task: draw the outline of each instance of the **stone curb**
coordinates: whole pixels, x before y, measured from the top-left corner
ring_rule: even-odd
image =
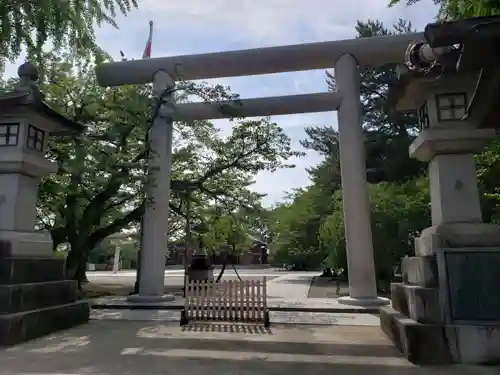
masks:
[[[353,313],[362,314],[378,314],[380,309],[378,308],[348,308],[350,307],[342,308],[330,308],[326,307],[324,308],[318,307],[314,308],[300,307],[274,306],[270,306],[268,311],[287,312],[298,312],[321,313],[336,313],[355,314]],[[178,311],[183,309],[184,305],[150,304],[145,303],[143,304],[115,304],[111,303],[107,304],[97,303],[92,303],[90,308],[98,310],[171,310]]]

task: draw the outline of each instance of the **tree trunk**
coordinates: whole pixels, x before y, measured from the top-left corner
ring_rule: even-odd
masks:
[[[60,227],[50,230],[50,232],[52,240],[52,247],[54,252],[57,251],[58,246],[63,243],[67,241],[66,229],[61,227]]]
[[[72,245],[66,259],[66,269],[68,278],[78,281],[79,288],[81,288],[83,284],[87,282],[86,274],[87,252],[84,250]]]
[[[331,268],[325,268],[324,270],[323,268],[323,273],[319,276],[322,277],[333,277],[333,273]]]

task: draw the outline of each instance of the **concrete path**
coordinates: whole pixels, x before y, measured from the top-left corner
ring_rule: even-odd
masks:
[[[307,298],[313,277],[320,274],[317,272],[295,272],[285,274],[277,278],[272,279],[267,283],[268,301],[268,305],[272,308],[285,310],[289,309],[331,312],[373,312],[373,308],[368,308],[357,306],[349,306],[338,303],[337,298]]]
[[[307,298],[309,290],[313,277],[318,275],[318,272],[288,272],[271,279],[267,283],[268,305],[271,309],[286,311],[299,311],[322,312],[361,313],[365,312],[372,313],[379,309],[350,306],[339,304],[336,298]],[[180,309],[184,304],[184,298],[178,295],[174,301],[168,302],[151,304],[139,303],[129,303],[125,297],[112,297],[114,296],[95,299],[92,306],[97,309],[112,309],[114,310],[124,308],[149,308],[157,310],[164,309]]]
[[[459,366],[447,367],[416,367],[403,359],[383,336],[377,327],[273,327],[269,330],[260,327],[230,324],[226,325],[214,325],[202,324],[190,326],[183,330],[177,325],[153,322],[94,321],[87,325],[8,349],[0,351],[0,375],[177,375],[272,375],[285,374],[332,375],[356,375],[368,373],[372,375],[488,375],[498,374],[498,368],[484,368]]]
[[[112,271],[91,271],[87,272],[87,277],[90,282],[98,284],[112,284],[133,285],[136,279],[136,270],[122,270],[114,274]],[[282,276],[283,273],[274,268],[266,267],[264,268],[237,268],[238,273],[243,279],[252,278],[260,278],[264,276],[271,278]],[[182,286],[184,281],[184,270],[176,268],[172,269],[168,268],[165,272],[165,285],[177,285]],[[233,269],[230,267],[224,271],[224,278],[227,279],[238,280],[237,276]],[[214,268],[214,274],[218,275],[220,271],[220,268]]]
[[[279,298],[291,300],[298,300],[307,299],[308,293],[312,282],[312,278],[318,275],[318,272],[300,272],[295,273],[288,273],[273,279],[268,282],[267,285],[268,298],[275,299]]]
[[[325,325],[330,326],[334,325],[363,326],[367,326],[380,327],[380,320],[378,316],[373,314],[339,313],[322,313],[300,312],[292,312],[270,311],[270,319],[272,325],[279,324],[319,325]],[[91,319],[98,320],[115,320],[138,321],[145,321],[180,322],[180,311],[168,310],[143,310],[95,309],[91,311]]]

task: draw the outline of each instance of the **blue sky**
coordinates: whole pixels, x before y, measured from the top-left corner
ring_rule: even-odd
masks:
[[[388,0],[237,0],[139,0],[140,9],[132,12],[126,17],[118,17],[119,31],[107,26],[96,31],[98,42],[105,50],[118,59],[120,50],[124,51],[128,58],[140,58],[147,38],[149,19],[154,21],[152,57],[220,51],[351,38],[355,36],[354,26],[357,20],[382,20],[387,27],[401,18],[410,20],[416,29],[421,30],[428,22],[432,22],[437,10],[430,0],[425,0],[412,7],[399,6],[391,8],[387,7]],[[232,91],[240,94],[242,98],[319,92],[327,90],[323,71],[305,72],[211,80],[231,87]],[[286,191],[309,184],[306,168],[317,164],[322,158],[310,152],[306,157],[294,161],[296,168],[280,170],[274,173],[263,172],[257,176],[254,190],[268,195],[263,202],[268,205],[280,200]],[[337,126],[336,113],[322,113],[285,116],[272,118],[283,127],[298,148],[298,142],[305,137],[304,126],[325,125]],[[13,75],[21,62],[7,66],[6,75]],[[223,120],[216,122],[220,128],[228,129],[229,123]]]

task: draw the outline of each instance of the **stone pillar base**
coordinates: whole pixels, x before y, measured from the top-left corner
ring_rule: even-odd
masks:
[[[478,224],[459,224],[455,226],[441,227],[440,231],[434,227],[422,235],[430,241],[422,241],[416,252],[427,255],[404,258],[402,262],[403,283],[391,283],[391,293],[392,307],[382,307],[380,311],[380,323],[382,329],[409,361],[418,364],[446,364],[450,363],[481,364],[500,363],[500,311],[498,311],[498,295],[496,287],[500,281],[497,271],[500,267],[500,248],[487,248],[483,247],[471,248],[438,248],[444,244],[457,246],[461,241],[468,243],[494,243],[498,229],[490,225]],[[477,235],[481,228],[487,233],[483,238]],[[459,227],[463,229],[462,233],[455,232]],[[477,234],[468,237],[468,232]]]
[[[65,280],[65,260],[47,257],[38,258],[25,256],[21,257],[0,257],[0,346],[6,346],[13,345],[80,324],[85,323],[89,320],[90,309],[88,301],[77,301],[77,281]]]
[[[380,322],[382,330],[394,344],[401,353],[412,363],[423,365],[440,365],[458,363],[474,365],[495,364],[500,364],[500,324],[494,326],[464,325],[440,325],[419,323],[393,308],[387,306],[380,309]]]
[[[355,298],[349,296],[341,297],[337,298],[337,300],[340,304],[353,306],[368,307],[373,307],[382,306],[390,304],[390,300],[386,298],[381,297],[369,298]]]

